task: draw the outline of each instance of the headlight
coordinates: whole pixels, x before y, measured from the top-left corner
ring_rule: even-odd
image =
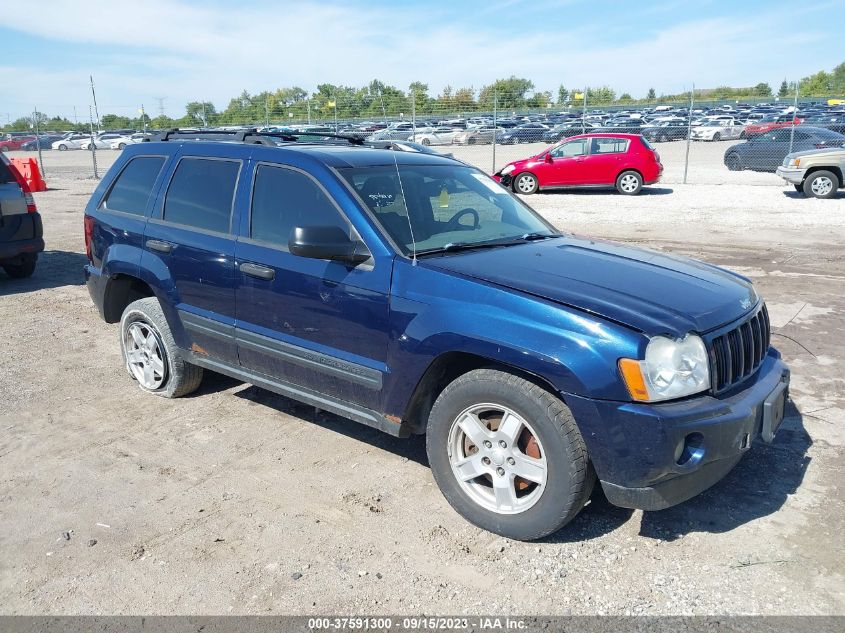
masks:
[[[506,175],[514,171],[515,167],[511,164],[504,167],[501,171],[501,175]]]
[[[787,167],[799,167],[800,165],[800,158],[794,158],[789,159]]]
[[[653,402],[677,398],[701,392],[710,387],[709,365],[707,351],[701,338],[693,334],[688,334],[683,340],[676,340],[660,336],[652,338],[647,346],[644,360],[620,359],[619,368],[629,393],[634,400]]]

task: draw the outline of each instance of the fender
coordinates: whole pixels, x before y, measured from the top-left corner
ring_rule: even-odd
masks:
[[[411,263],[396,261],[391,307],[392,338],[388,364],[392,368],[384,387],[384,410],[391,414],[404,411],[417,385],[429,366],[444,353],[463,352],[516,368],[544,380],[558,392],[611,400],[625,400],[629,398],[619,378],[617,364],[619,357],[637,357],[648,341],[642,334],[587,313],[572,310],[551,302],[422,266],[414,266],[413,277],[407,273]]]

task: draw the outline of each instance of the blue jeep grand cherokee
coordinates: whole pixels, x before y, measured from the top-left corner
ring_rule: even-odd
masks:
[[[300,143],[240,133],[229,140],[190,140],[168,132],[160,141],[128,146],[97,188],[86,209],[87,285],[104,320],[120,324],[120,341],[126,369],[144,391],[175,398],[198,388],[203,370],[220,372],[398,436],[425,432],[430,465],[437,483],[452,506],[473,524],[514,539],[535,539],[559,529],[580,511],[598,478],[611,504],[654,511],[682,502],[720,480],[759,437],[770,442],[783,417],[790,371],[770,344],[768,310],[747,279],[706,263],[561,233],[482,172],[447,157],[316,142]]]

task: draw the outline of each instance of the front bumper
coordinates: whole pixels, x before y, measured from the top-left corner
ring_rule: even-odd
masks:
[[[792,168],[781,166],[776,169],[776,175],[782,178],[789,183],[794,184],[801,184],[804,180],[805,170],[800,168]]]
[[[646,404],[596,400],[563,394],[583,435],[592,461],[608,500],[615,505],[646,510],[658,510],[678,504],[696,495],[722,479],[751,447],[753,441],[761,436],[770,441],[764,410],[771,396],[782,391],[788,395],[789,369],[775,350],[771,350],[758,371],[742,385],[742,390],[720,398],[707,395],[677,402]],[[677,455],[692,436],[703,453],[696,461],[683,462]]]

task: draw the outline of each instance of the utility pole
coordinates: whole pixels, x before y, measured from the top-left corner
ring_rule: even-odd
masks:
[[[311,101],[310,96],[307,101],[308,124],[311,125],[312,121],[311,116]]]
[[[142,127],[142,131],[146,134],[146,118],[144,106],[145,105],[141,104],[140,114],[141,114]]]
[[[92,75],[89,75],[94,107],[94,112],[96,117],[97,127],[98,131],[100,128],[100,120],[98,112],[96,96],[94,84]]]
[[[416,142],[416,126],[415,103],[415,93],[412,89],[411,93],[412,117],[412,139]]]
[[[164,102],[166,98],[167,97],[155,97],[158,102],[159,106],[158,105],[159,115],[160,117],[164,117],[165,113],[164,106]]]
[[[269,95],[265,95],[265,126],[269,128]]]

